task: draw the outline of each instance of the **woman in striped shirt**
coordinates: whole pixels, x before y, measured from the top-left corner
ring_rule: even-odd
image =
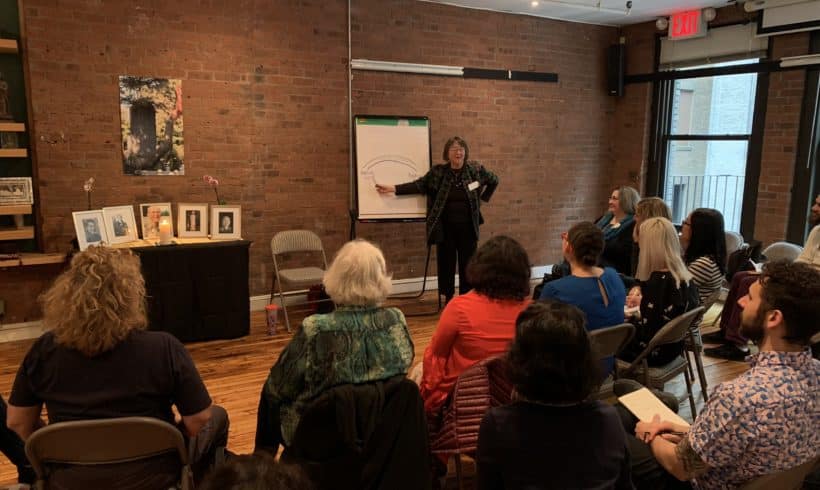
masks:
[[[727,257],[725,239],[724,219],[721,213],[715,209],[705,208],[697,208],[682,223],[680,239],[686,265],[693,278],[693,282],[698,288],[698,293],[701,304],[713,293],[721,288],[726,269],[726,263]]]

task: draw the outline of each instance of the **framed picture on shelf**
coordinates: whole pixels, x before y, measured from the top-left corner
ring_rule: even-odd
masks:
[[[241,205],[215,205],[211,207],[211,235],[212,239],[241,239]]]
[[[76,233],[81,251],[87,250],[88,246],[109,243],[107,237],[104,222],[104,215],[102,210],[90,210],[92,211],[73,212],[72,214]]]
[[[162,203],[148,203],[140,204],[141,226],[143,239],[159,239],[159,226],[160,218],[163,212],[167,211],[168,215],[172,217],[171,210],[171,202],[164,202]],[[174,235],[172,227],[171,235]],[[173,218],[170,222],[173,223]]]
[[[103,211],[106,233],[108,238],[108,242],[112,244],[123,243],[139,240],[135,219],[133,206],[129,206],[104,207]]]
[[[177,222],[178,236],[181,238],[207,237],[208,231],[208,204],[179,203],[177,213]]]
[[[30,177],[6,177],[0,179],[0,205],[31,204],[33,203],[32,181]]]

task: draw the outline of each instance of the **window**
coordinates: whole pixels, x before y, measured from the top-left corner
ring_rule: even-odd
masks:
[[[757,72],[672,80],[667,103],[671,105],[669,112],[668,133],[661,135],[660,143],[665,146],[663,168],[660,193],[672,209],[674,221],[678,224],[693,210],[700,207],[715,208],[723,214],[727,230],[740,231],[749,147],[751,135],[757,85]],[[715,68],[758,61],[754,59],[697,67],[693,68]]]

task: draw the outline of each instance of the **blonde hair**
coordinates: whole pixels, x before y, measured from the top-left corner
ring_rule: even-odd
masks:
[[[53,331],[57,343],[76,350],[89,357],[108,351],[129,335],[130,331],[147,328],[147,319],[145,305],[145,286],[138,258],[131,251],[92,246],[85,251],[74,256],[68,269],[57,278],[51,288],[40,297],[44,314],[43,324]]]
[[[358,239],[346,243],[336,254],[323,279],[327,294],[338,304],[364,306],[381,304],[389,293],[391,288],[391,276],[387,274],[385,259],[380,249],[375,245],[365,240]]]
[[[653,271],[669,270],[679,287],[684,283],[688,284],[692,277],[682,259],[679,238],[673,224],[668,219],[655,217],[647,219],[642,223],[639,238],[639,244],[640,250],[636,278],[641,281],[647,281]]]
[[[637,204],[640,199],[640,194],[635,188],[628,186],[622,186],[617,189],[619,192],[619,206],[624,213],[629,214],[634,214]]]

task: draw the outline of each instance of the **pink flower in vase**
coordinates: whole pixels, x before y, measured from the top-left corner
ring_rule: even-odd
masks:
[[[220,198],[218,191],[219,181],[211,176],[209,175],[204,175],[202,180],[213,188],[216,196],[217,204],[226,204],[226,201]]]

